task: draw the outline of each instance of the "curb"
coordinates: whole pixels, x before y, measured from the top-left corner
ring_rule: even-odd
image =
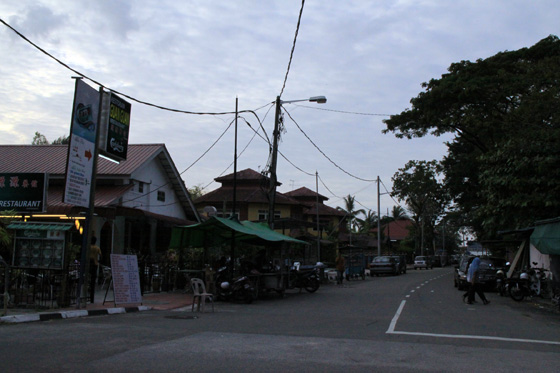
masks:
[[[48,313],[44,313],[24,315],[12,315],[0,317],[0,324],[5,323],[18,323],[64,319],[68,319],[82,317],[130,313],[151,310],[153,307],[145,306],[138,306],[136,307],[124,307],[90,310],[74,310]]]

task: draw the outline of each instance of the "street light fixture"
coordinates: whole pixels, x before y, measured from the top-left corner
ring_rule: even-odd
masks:
[[[277,166],[278,141],[279,133],[279,126],[281,110],[281,105],[291,103],[307,101],[322,104],[327,102],[326,96],[314,96],[307,99],[292,100],[286,101],[281,100],[279,95],[277,96],[276,101],[275,122],[273,136],[273,141],[272,156],[270,168],[269,200],[268,224],[270,229],[274,229],[274,218],[275,198],[277,182],[276,168]]]

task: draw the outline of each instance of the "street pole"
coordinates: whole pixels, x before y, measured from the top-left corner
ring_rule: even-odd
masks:
[[[237,141],[238,119],[238,99],[236,96],[235,115],[235,124],[234,147],[234,166],[233,185],[232,208],[232,214],[231,218],[235,216],[236,208],[236,190],[237,174],[236,176],[237,170]],[[231,245],[231,254],[230,252],[231,258],[231,278],[235,277],[234,276],[235,256],[235,230],[232,230]]]
[[[377,239],[378,247],[378,256],[381,256],[381,238],[380,240],[381,232],[381,227],[380,206],[380,178],[378,175],[377,180],[377,204],[378,210],[377,208],[378,218],[378,235]]]
[[[88,273],[89,275],[89,259],[90,243],[95,204],[95,194],[98,156],[99,152],[98,147],[100,128],[100,116],[102,105],[103,87],[100,87],[99,92],[100,97],[96,127],[96,132],[94,145],[93,164],[93,169],[90,182],[89,207],[86,210],[84,229],[82,236],[82,243],[80,261],[80,268],[78,285],[76,297],[76,308],[80,309],[82,305],[82,299],[85,298],[84,306],[86,306],[89,294],[87,294],[87,283],[85,280]]]
[[[277,96],[276,102],[275,121],[273,135],[273,143],[271,159],[270,170],[269,200],[269,204],[268,223],[270,229],[274,230],[274,219],[275,199],[277,179],[276,171],[277,163],[278,142],[279,132],[279,125],[281,109],[281,103],[280,96]]]
[[[317,230],[317,261],[320,262],[321,260],[321,256],[320,241],[321,235],[319,219],[319,202],[318,181],[318,173],[316,170],[316,210]]]

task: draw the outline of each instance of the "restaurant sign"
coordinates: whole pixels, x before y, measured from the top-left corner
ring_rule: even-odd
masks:
[[[102,155],[118,162],[126,160],[127,156],[128,142],[130,127],[131,104],[115,94],[111,92],[109,93],[104,93],[102,100],[102,108],[100,122],[100,132],[99,150]]]
[[[46,211],[47,181],[47,174],[43,173],[0,173],[0,211],[12,211],[23,214],[30,213],[38,213]]]
[[[81,80],[77,80],[72,114],[70,143],[67,157],[65,187],[64,191],[63,202],[74,205],[85,207],[89,207],[90,194],[93,175],[93,168],[95,161],[95,148],[96,144],[98,115],[100,96],[99,92],[85,83]]]

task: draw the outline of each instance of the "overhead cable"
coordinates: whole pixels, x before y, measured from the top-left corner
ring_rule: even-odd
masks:
[[[374,182],[377,180],[375,179],[368,179],[362,178],[352,174],[341,167],[336,163],[329,157],[327,156],[325,152],[320,149],[303,130],[286,109],[284,107],[284,109],[286,113],[289,117],[296,125],[297,127],[303,134],[320,153],[330,162],[336,167],[348,175],[354,178],[363,181],[370,182]]]
[[[301,20],[303,10],[305,2],[305,0],[302,0],[302,2],[299,15],[297,24],[293,43],[291,51],[288,65],[283,84],[282,88],[280,92],[279,97],[281,97],[283,92],[285,88],[292,61],[295,48]]]
[[[227,115],[236,114],[236,112],[198,112],[176,109],[155,104],[135,98],[131,96],[106,86],[90,77],[73,68],[34,43],[10,25],[0,18],[0,22],[10,29],[20,37],[41,52],[72,72],[109,91],[113,92],[129,99],[140,104],[148,106],[167,111],[185,114],[198,115],[210,115],[214,116],[219,115]],[[237,113],[242,113],[246,112],[251,113],[256,117],[259,122],[261,121],[253,110],[242,110]]]
[[[338,110],[322,108],[321,107],[304,105],[298,104],[294,104],[294,106],[318,110],[333,112],[346,114],[350,114],[366,116],[384,116],[388,117],[392,115],[390,114],[367,113],[355,112]]]

